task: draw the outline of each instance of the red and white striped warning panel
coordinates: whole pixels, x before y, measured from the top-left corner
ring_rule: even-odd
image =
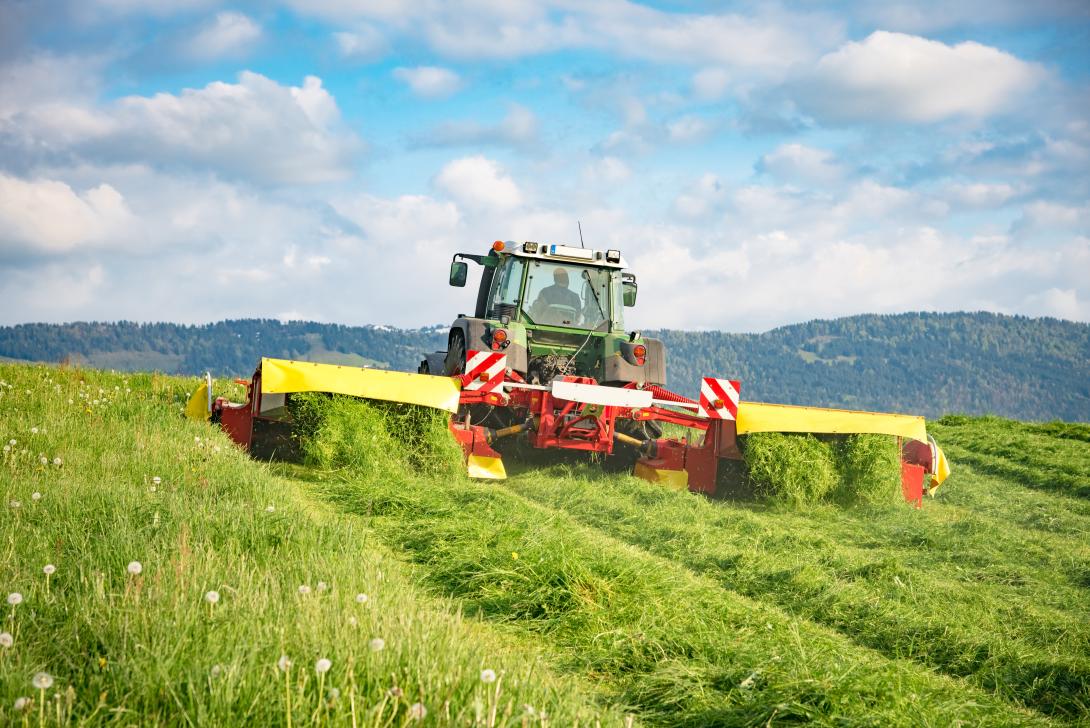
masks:
[[[499,388],[505,378],[506,362],[506,355],[498,352],[468,350],[465,372],[462,376],[462,390],[477,391],[484,393],[492,392]]]
[[[740,381],[705,377],[702,380],[699,402],[703,414],[712,419],[736,420],[740,396]]]

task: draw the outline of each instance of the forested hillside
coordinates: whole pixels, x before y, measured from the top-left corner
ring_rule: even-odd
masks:
[[[916,412],[930,416],[953,411],[1031,419],[1090,421],[1090,325],[1052,319],[1035,319],[985,313],[866,315],[792,325],[757,334],[666,330],[645,332],[666,341],[670,388],[693,395],[701,376],[712,374],[741,379],[745,399],[790,403]],[[445,347],[446,326],[406,329],[250,319],[202,325],[115,323],[29,324],[0,328],[0,357],[23,360],[78,363],[123,370],[157,369],[169,373],[190,374],[209,370],[220,376],[248,376],[261,355],[414,370],[423,353]]]

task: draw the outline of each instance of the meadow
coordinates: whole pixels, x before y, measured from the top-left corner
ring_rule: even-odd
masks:
[[[0,471],[4,505],[0,591],[8,596],[0,640],[0,722],[16,725],[783,725],[1090,725],[1090,428],[947,416],[931,428],[954,462],[955,474],[920,511],[883,497],[857,503],[721,501],[675,492],[583,463],[508,469],[511,477],[501,485],[467,480],[436,416],[344,403],[314,419],[306,466],[253,462],[213,428],[181,419],[179,408],[193,380],[0,364],[0,436],[7,445]]]

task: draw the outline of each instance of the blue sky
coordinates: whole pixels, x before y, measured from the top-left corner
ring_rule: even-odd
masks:
[[[919,310],[982,310],[1090,321],[1090,7],[1083,2],[743,3],[722,2],[339,0],[260,2],[96,0],[43,3],[4,0],[0,10],[0,323],[117,319],[197,322],[248,316],[411,326],[444,323],[471,305],[471,293],[444,286],[451,254],[483,250],[494,238],[577,243],[580,220],[589,246],[621,248],[641,283],[640,303],[628,316],[631,325],[754,331],[812,318]]]

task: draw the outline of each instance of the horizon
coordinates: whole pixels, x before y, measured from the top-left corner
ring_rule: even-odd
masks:
[[[627,325],[642,328],[762,332],[804,320],[943,309],[1090,322],[1090,6],[1076,0],[1035,3],[817,2],[798,8],[760,3],[593,0],[587,2],[431,3],[177,0],[149,5],[124,0],[61,0],[47,6],[21,1],[0,5],[0,294],[0,324],[78,319],[204,321],[253,317],[413,326],[426,309],[452,314],[470,305],[470,295],[446,286],[446,265],[455,252],[483,252],[495,238],[573,243],[581,230],[589,247],[622,249],[643,290]]]

